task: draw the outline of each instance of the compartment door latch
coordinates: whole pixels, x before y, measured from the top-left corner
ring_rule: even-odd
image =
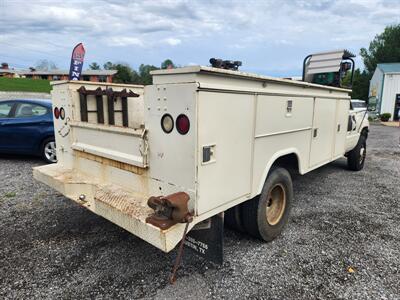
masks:
[[[203,146],[202,149],[202,163],[204,164],[208,163],[215,162],[215,146],[217,145],[213,144],[215,145],[211,145]]]

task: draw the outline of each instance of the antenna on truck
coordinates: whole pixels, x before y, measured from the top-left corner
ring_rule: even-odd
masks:
[[[302,81],[324,85],[339,87],[345,87],[350,88],[352,87],[355,64],[353,59],[356,55],[345,49],[333,51],[323,52],[307,55],[303,62],[303,68]],[[351,70],[351,77],[349,85],[344,85],[343,80],[349,70]]]

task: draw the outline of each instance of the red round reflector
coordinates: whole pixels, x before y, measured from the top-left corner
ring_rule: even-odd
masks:
[[[189,119],[186,115],[182,114],[178,116],[176,120],[176,127],[178,132],[183,135],[187,134],[190,128],[190,123]]]
[[[60,111],[57,106],[56,108],[55,106],[54,111],[54,115],[57,120],[60,116]]]

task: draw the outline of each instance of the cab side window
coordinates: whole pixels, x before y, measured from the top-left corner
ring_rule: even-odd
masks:
[[[13,106],[13,103],[0,103],[0,119],[3,118],[8,118],[10,115],[11,110]]]
[[[15,113],[15,117],[18,118],[30,117],[39,116],[43,115],[47,113],[47,109],[44,107],[40,105],[33,104],[27,103],[21,103],[23,104],[19,104],[17,108]]]

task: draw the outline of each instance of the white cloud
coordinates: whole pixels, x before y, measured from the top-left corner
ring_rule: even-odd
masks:
[[[285,39],[278,39],[274,41],[276,42],[275,43],[278,45],[291,45],[294,43]]]
[[[308,0],[262,1],[253,0],[241,1],[224,1],[204,0],[200,1],[170,0],[125,1],[121,0],[72,1],[51,0],[25,1],[0,0],[2,13],[0,20],[0,59],[14,63],[22,64],[44,58],[56,61],[58,65],[68,64],[70,52],[76,43],[83,42],[87,47],[87,56],[94,61],[102,62],[122,59],[134,65],[145,63],[158,64],[166,58],[171,58],[177,65],[192,60],[206,65],[210,57],[215,56],[223,58],[243,60],[243,69],[266,73],[292,72],[298,74],[304,56],[315,51],[346,48],[357,54],[360,47],[367,47],[372,38],[383,30],[386,24],[400,23],[400,2],[393,0]],[[169,45],[174,47],[160,47],[160,43]]]
[[[175,46],[181,44],[181,40],[176,38],[166,38],[168,39],[164,39],[164,42],[172,46]]]
[[[144,46],[143,42],[139,38],[131,37],[117,36],[115,36],[111,38],[107,43],[112,46],[131,46],[133,45],[138,46]]]

